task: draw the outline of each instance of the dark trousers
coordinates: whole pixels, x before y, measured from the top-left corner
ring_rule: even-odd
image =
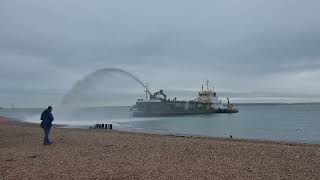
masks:
[[[44,128],[44,144],[48,144],[50,141],[49,142],[49,137],[50,129],[52,128]]]

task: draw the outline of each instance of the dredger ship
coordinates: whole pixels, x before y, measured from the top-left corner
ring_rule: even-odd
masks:
[[[218,98],[217,94],[214,90],[209,89],[208,80],[206,89],[202,88],[199,92],[199,94],[197,98],[193,100],[185,101],[187,100],[177,100],[176,97],[172,99],[167,99],[167,95],[165,94],[163,90],[153,93],[152,94],[146,85],[145,87],[146,99],[138,99],[135,105],[132,106],[130,110],[133,112],[133,116],[138,117],[143,117],[166,116],[186,115],[193,114],[198,114],[221,113],[237,113],[238,111],[234,105],[230,103],[229,98],[227,98],[227,104],[223,104],[219,98]]]

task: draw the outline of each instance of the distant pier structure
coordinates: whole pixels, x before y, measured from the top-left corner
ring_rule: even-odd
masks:
[[[113,125],[111,124],[95,124],[95,126],[93,127],[89,127],[89,129],[107,129],[112,130],[113,129]]]

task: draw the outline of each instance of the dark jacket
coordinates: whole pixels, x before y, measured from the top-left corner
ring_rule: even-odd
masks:
[[[44,127],[49,128],[51,127],[52,123],[52,122],[54,119],[52,114],[47,108],[46,111],[45,109],[41,115],[41,118],[40,118],[43,122]]]

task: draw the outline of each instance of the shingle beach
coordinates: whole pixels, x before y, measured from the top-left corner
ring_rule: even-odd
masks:
[[[113,130],[71,129],[54,127],[50,133],[53,144],[45,147],[42,143],[43,130],[37,125],[32,124],[12,122],[4,118],[0,118],[0,179],[320,179],[320,145],[314,144],[305,144],[233,139],[197,137],[182,137],[170,135],[156,135],[139,133],[123,132]]]

